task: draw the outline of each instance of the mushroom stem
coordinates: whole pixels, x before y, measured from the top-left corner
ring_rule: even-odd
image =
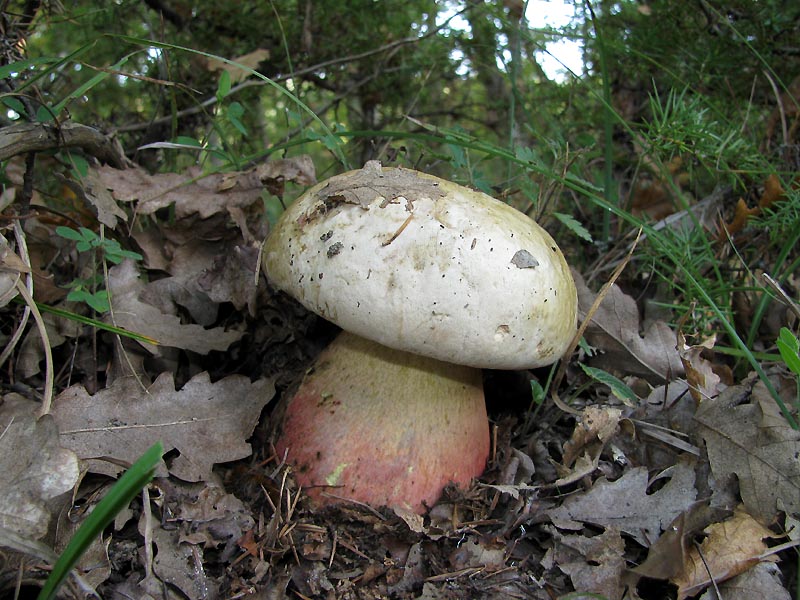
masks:
[[[446,485],[453,483],[463,487],[484,471],[489,451],[489,431],[483,393],[481,370],[452,364],[389,348],[344,331],[321,354],[286,407],[281,433],[276,446],[282,456],[285,451],[295,470],[295,478],[318,504],[329,504],[348,499],[376,506],[399,506],[422,513],[437,501]]]

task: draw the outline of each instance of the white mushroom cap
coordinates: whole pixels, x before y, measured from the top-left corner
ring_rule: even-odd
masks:
[[[267,275],[273,285],[293,296],[306,307],[348,331],[390,347],[435,358],[447,362],[485,368],[520,369],[550,364],[561,357],[576,330],[577,298],[575,285],[564,257],[550,235],[526,215],[485,194],[414,170],[383,167],[372,161],[362,169],[338,175],[310,189],[287,209],[265,244],[264,262]]]

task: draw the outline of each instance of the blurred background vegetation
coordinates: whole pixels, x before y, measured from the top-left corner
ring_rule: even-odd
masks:
[[[196,163],[209,171],[241,169],[278,156],[312,155],[319,179],[370,160],[416,168],[485,190],[538,218],[555,234],[575,268],[591,282],[601,283],[625,255],[641,226],[646,234],[622,283],[635,294],[647,316],[689,322],[698,332],[727,334],[729,352],[740,357],[744,348],[769,352],[784,318],[769,323],[774,301],[759,276],[767,272],[796,298],[800,209],[795,179],[799,164],[800,80],[800,3],[793,1],[596,1],[571,4],[573,20],[557,27],[540,25],[549,3],[475,0],[436,2],[432,0],[262,0],[231,3],[193,0],[7,2],[3,8],[3,126],[26,120],[73,120],[116,136],[129,158],[153,172],[178,171]],[[553,71],[547,49],[560,40],[575,42],[582,55],[577,68]],[[301,190],[287,190],[289,200]]]

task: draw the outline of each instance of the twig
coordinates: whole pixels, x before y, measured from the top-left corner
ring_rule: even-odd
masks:
[[[789,144],[789,135],[785,108],[782,101],[780,92],[774,80],[769,71],[765,69],[763,73],[770,85],[776,98],[776,104],[779,111],[783,141],[783,145]]]
[[[54,369],[51,349],[49,339],[43,319],[32,297],[19,279],[16,283],[17,289],[29,307],[39,330],[40,335],[43,344],[45,357],[45,380],[43,392],[43,400],[40,415],[49,414],[51,407],[52,400],[54,379],[53,375]]]
[[[389,239],[380,244],[384,247],[390,245],[406,228],[412,219],[413,217],[413,213],[411,213],[402,224]]]
[[[131,360],[122,342],[121,336],[115,332],[116,341],[121,355],[144,394],[149,396],[150,392],[148,387],[142,379],[141,375],[133,365]],[[108,264],[105,256],[102,256],[102,263],[104,284],[108,294],[108,300],[109,314],[112,325],[118,329],[113,306],[113,296],[109,282]],[[100,229],[100,238],[105,240],[104,235],[105,227],[101,222]]]
[[[769,557],[794,547],[800,546],[800,540],[793,540],[768,549],[769,550],[756,557],[759,560],[763,560]]]
[[[22,123],[0,128],[0,161],[4,161],[16,155],[61,148],[79,147],[100,160],[120,169],[125,168],[126,159],[119,145],[96,129],[81,124],[68,122],[57,125],[46,123]]]
[[[143,532],[144,542],[144,558],[143,565],[145,573],[145,579],[150,578],[153,573],[152,569],[154,557],[153,552],[153,523],[148,486],[144,486],[142,490],[142,496],[143,506],[142,508],[144,520]]]
[[[328,563],[328,568],[331,568],[335,558],[338,542],[338,533],[336,528],[333,528],[332,544],[330,556]]]
[[[337,495],[329,492],[323,491],[322,494],[327,497],[344,502],[352,503],[352,504],[360,507],[368,511],[380,520],[385,521],[386,519],[382,514],[372,507],[365,503],[349,498],[342,496]]]
[[[642,234],[642,228],[640,228],[635,239],[626,256],[615,269],[608,280],[600,290],[563,356],[557,372],[551,384],[551,394],[555,404],[562,410],[571,414],[578,415],[578,411],[567,405],[560,399],[557,390],[566,372],[568,360],[578,345],[592,318],[612,286],[621,274],[629,262]]]
[[[773,290],[778,297],[778,300],[788,307],[796,317],[800,320],[800,306],[790,297],[776,280],[766,273],[762,273],[762,278],[769,288]]]
[[[43,319],[33,298],[33,280],[31,272],[30,260],[24,233],[20,224],[19,220],[14,220],[14,227],[15,235],[20,253],[20,258],[27,273],[26,282],[24,286],[19,276],[15,282],[15,287],[26,303],[26,312],[23,318],[25,322],[29,314],[33,315],[42,340],[45,357],[45,379],[43,393],[43,402],[41,410],[41,416],[50,412],[54,383],[54,367],[49,338]],[[24,327],[24,321],[13,335],[11,347],[15,346]],[[5,350],[0,364],[7,358]]]
[[[709,566],[704,556],[701,548],[699,543],[695,541],[694,544],[703,564],[705,568],[710,581],[716,594],[716,600],[724,600],[720,592],[714,576],[711,571]]]
[[[27,325],[31,311],[30,306],[26,303],[22,318],[16,329],[0,355],[0,366],[2,366],[12,353],[16,347]],[[25,242],[24,233],[19,224],[19,220],[14,220],[14,230],[21,256],[20,257],[25,266],[29,267],[30,263]],[[29,278],[27,285],[29,291],[33,296],[32,278]],[[21,272],[17,272],[17,277],[21,277]]]

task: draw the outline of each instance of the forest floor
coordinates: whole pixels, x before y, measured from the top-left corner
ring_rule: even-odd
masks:
[[[549,371],[484,373],[492,437],[491,459],[486,471],[468,490],[450,489],[426,515],[347,503],[323,509],[313,507],[273,448],[275,419],[288,391],[334,334],[333,328],[270,288],[259,274],[260,246],[267,232],[261,210],[263,186],[280,195],[289,180],[303,187],[315,180],[310,160],[304,157],[267,163],[245,172],[197,178],[198,173],[150,175],[137,168],[90,167],[64,191],[74,203],[69,212],[55,213],[34,196],[20,228],[6,230],[5,274],[31,272],[37,301],[89,313],[84,303],[66,303],[67,285],[82,286],[88,302],[103,301],[98,289],[106,288],[112,300],[106,323],[145,336],[140,342],[48,313],[42,315],[53,364],[47,360],[40,330],[28,327],[9,363],[0,414],[0,543],[19,550],[2,555],[0,578],[5,597],[30,597],[48,573],[47,559],[30,547],[45,545],[59,552],[121,471],[159,439],[168,450],[153,482],[88,549],[66,593],[83,598],[92,587],[104,598],[342,598],[346,599],[567,598],[797,598],[798,526],[788,515],[800,513],[800,435],[786,424],[772,395],[755,373],[735,381],[727,358],[714,353],[715,338],[675,330],[657,319],[644,320],[635,299],[643,292],[632,278],[608,289],[585,334],[587,344],[567,359],[560,403],[532,404],[532,381],[545,382]],[[788,406],[797,398],[797,378],[781,365],[764,364],[771,383]],[[604,280],[596,273],[577,273],[581,314],[586,314]],[[79,243],[55,232],[58,226],[94,229],[99,219],[106,236]],[[101,262],[115,253],[106,240],[129,238],[142,257]],[[590,378],[582,365],[617,374],[633,395]],[[25,303],[6,305],[3,332],[9,334],[21,323]],[[43,419],[41,393],[52,375],[57,393]],[[24,169],[21,163],[6,170],[17,190],[23,187]]]

